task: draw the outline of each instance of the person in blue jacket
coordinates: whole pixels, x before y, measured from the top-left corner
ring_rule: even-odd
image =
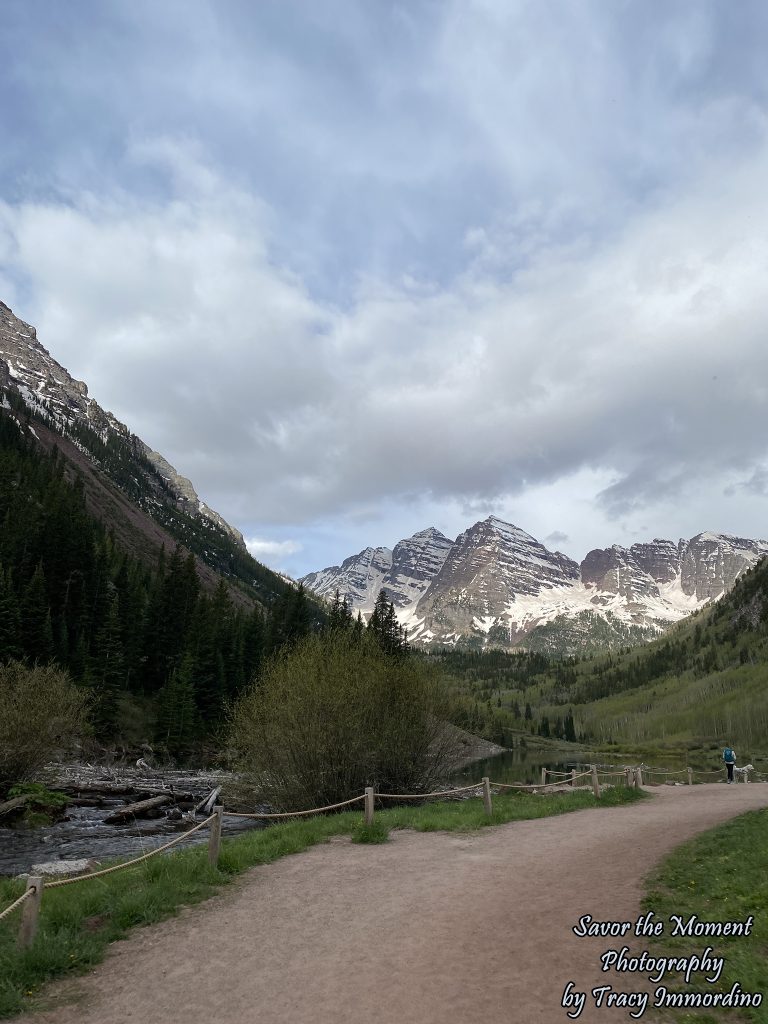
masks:
[[[726,746],[723,751],[723,760],[725,763],[727,769],[728,777],[727,781],[729,784],[733,782],[733,773],[736,760],[736,756],[735,752],[731,746]]]

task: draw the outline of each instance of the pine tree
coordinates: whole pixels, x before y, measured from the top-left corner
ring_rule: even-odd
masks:
[[[346,594],[341,598],[340,592],[337,588],[335,592],[328,619],[328,629],[346,629],[351,627],[353,619],[351,607]]]
[[[183,657],[180,667],[173,671],[168,682],[158,693],[158,712],[156,738],[165,745],[171,755],[178,757],[188,753],[199,733],[199,722],[195,701],[194,673],[195,669],[193,656],[189,652]]]
[[[117,594],[113,594],[106,619],[95,637],[91,665],[92,684],[96,690],[97,704],[97,719],[102,731],[106,733],[113,728],[117,717],[117,702],[121,691],[124,687],[125,671],[121,631],[119,601]]]
[[[18,602],[12,586],[10,570],[6,573],[0,563],[0,662],[17,657],[20,653],[19,644],[20,616]]]
[[[576,742],[576,736],[575,727],[572,709],[569,709],[564,721],[563,738],[567,741]]]
[[[398,655],[407,653],[408,647],[405,630],[399,625],[393,604],[387,598],[386,592],[382,587],[376,600],[372,614],[368,624],[368,631],[374,635],[382,648],[387,654]]]
[[[21,644],[25,655],[31,662],[48,663],[54,655],[54,641],[50,610],[48,603],[46,583],[42,563],[39,563],[31,579],[25,588],[21,604]]]
[[[312,624],[312,614],[303,584],[299,583],[296,587],[291,587],[276,600],[272,608],[268,633],[268,649],[270,654],[292,643],[311,632]]]

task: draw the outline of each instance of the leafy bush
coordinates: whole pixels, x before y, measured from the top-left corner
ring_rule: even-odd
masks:
[[[55,749],[66,746],[87,728],[87,696],[74,685],[66,672],[53,665],[30,668],[15,660],[0,666],[0,793],[5,792],[12,783],[31,779],[47,761]]]
[[[356,637],[353,631],[334,630],[302,639],[294,648],[271,662],[260,679],[241,700],[233,713],[232,738],[242,768],[250,773],[261,796],[275,806],[287,809],[305,809],[335,803],[361,794],[367,785],[383,792],[427,792],[456,765],[457,751],[455,732],[444,725],[450,714],[450,699],[430,669],[411,657],[387,655],[372,636]]]

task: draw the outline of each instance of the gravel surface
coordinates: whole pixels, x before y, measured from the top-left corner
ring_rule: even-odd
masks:
[[[612,980],[616,990],[639,989],[635,975],[600,974],[599,954],[628,940],[573,936],[572,928],[585,913],[595,920],[636,921],[645,874],[677,844],[744,811],[768,806],[768,785],[708,785],[658,788],[643,803],[500,826],[467,836],[397,831],[386,845],[361,847],[343,838],[253,870],[204,905],[187,909],[174,919],[133,933],[127,941],[115,944],[105,963],[87,976],[55,985],[47,1011],[23,1018],[26,1024],[217,1024],[223,1022],[265,1024],[522,1024],[567,1022],[561,998],[569,980],[583,993]],[[628,1009],[595,1008],[590,995],[579,1020],[584,1024],[630,1020]],[[691,939],[691,953],[702,950],[707,940]],[[650,1007],[642,1020],[654,1020]]]

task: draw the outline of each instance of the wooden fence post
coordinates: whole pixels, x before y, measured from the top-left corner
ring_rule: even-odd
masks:
[[[693,770],[690,766],[687,769],[688,781],[688,785],[693,785]]]
[[[631,776],[631,769],[627,767],[624,768],[625,785],[629,788],[631,788],[633,784]]]
[[[541,785],[546,785],[547,775],[547,769],[546,767],[542,767],[541,772]]]
[[[643,784],[642,767],[638,765],[635,769],[636,788],[642,788]]]
[[[372,824],[374,816],[374,787],[365,787],[365,822],[366,826],[370,826]]]
[[[18,937],[18,949],[24,949],[29,948],[33,942],[37,931],[40,907],[44,884],[41,876],[30,876],[27,880],[27,891],[33,888],[34,894],[26,900],[22,906],[21,922]]]
[[[576,777],[577,773],[575,768],[571,770],[571,776],[570,783],[571,787],[575,787],[576,783]]]
[[[210,826],[208,849],[208,858],[210,866],[214,868],[218,866],[218,862],[220,850],[223,818],[223,805],[216,805],[213,810],[215,816]]]
[[[600,790],[600,786],[598,776],[597,766],[592,764],[591,768],[592,782],[593,792],[596,798],[600,798],[601,793]]]
[[[483,777],[482,781],[483,793],[484,808],[486,815],[491,816],[492,814],[492,802],[489,777]]]

